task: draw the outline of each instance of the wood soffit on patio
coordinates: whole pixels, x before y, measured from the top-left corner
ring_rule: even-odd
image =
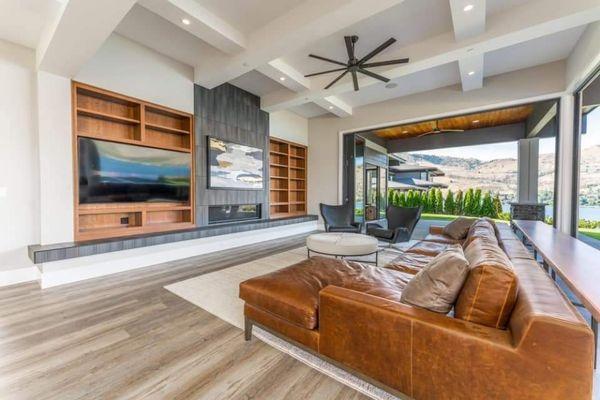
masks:
[[[532,105],[521,106],[465,115],[461,116],[445,118],[437,120],[439,129],[460,129],[467,130],[484,128],[512,124],[525,121],[534,109]],[[376,136],[389,140],[416,137],[434,129],[436,120],[432,120],[410,124],[395,126],[374,131]],[[479,121],[474,123],[473,121]]]

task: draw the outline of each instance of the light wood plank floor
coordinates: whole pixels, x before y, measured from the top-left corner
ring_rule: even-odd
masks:
[[[296,236],[266,243],[201,256],[42,291],[36,283],[0,288],[0,400],[45,399],[313,399],[366,399],[366,397],[257,340],[245,343],[242,331],[165,290],[163,286],[218,269],[224,268],[302,246],[306,236]]]

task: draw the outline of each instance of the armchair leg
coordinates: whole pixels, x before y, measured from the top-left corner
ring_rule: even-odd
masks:
[[[252,330],[253,326],[252,322],[249,318],[245,317],[244,320],[244,337],[246,341],[250,341],[252,337]]]

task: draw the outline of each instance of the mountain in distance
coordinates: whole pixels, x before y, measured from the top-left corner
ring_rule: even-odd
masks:
[[[403,153],[402,157],[410,164],[429,165],[435,166],[445,173],[445,176],[433,177],[433,181],[445,184],[454,192],[471,188],[477,188],[499,194],[504,203],[516,200],[517,186],[517,158],[496,159],[487,161],[471,158],[467,158],[409,153]],[[582,150],[581,159],[581,176],[580,183],[582,204],[593,205],[600,205],[600,146],[593,146]],[[539,161],[539,192],[541,200],[548,203],[552,202],[554,187],[554,176],[555,154],[541,154]]]

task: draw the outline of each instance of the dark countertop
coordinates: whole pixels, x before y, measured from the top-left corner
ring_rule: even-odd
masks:
[[[265,219],[217,224],[176,231],[140,235],[79,242],[70,242],[42,245],[37,244],[28,246],[29,257],[36,264],[119,251],[170,243],[228,234],[275,227],[305,222],[314,221],[319,218],[315,215],[300,216],[274,219]]]

